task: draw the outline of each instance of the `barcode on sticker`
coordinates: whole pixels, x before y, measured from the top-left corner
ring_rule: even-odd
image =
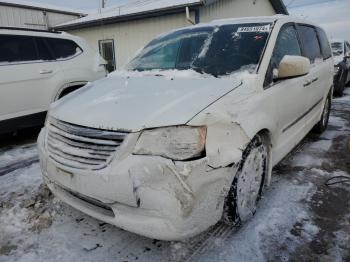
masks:
[[[245,33],[245,32],[249,33],[264,32],[262,33],[269,32],[270,32],[270,25],[267,25],[263,26],[259,26],[243,27],[239,27],[237,31],[237,33]]]

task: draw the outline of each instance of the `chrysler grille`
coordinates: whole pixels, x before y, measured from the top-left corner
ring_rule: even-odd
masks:
[[[121,145],[128,133],[124,132],[117,132],[79,126],[51,118],[49,121],[48,130],[47,145],[50,158],[61,165],[73,168],[85,170],[99,170],[105,168],[112,158],[117,149]]]

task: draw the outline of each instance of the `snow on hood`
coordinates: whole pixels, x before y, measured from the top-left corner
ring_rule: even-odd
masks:
[[[53,104],[50,109],[50,116],[71,123],[79,125],[110,130],[115,130],[138,131],[147,128],[166,126],[181,125],[185,124],[198,113],[229,92],[235,89],[241,85],[241,81],[236,78],[226,78],[220,79],[212,77],[185,77],[196,72],[182,72],[183,77],[179,77],[178,72],[173,72],[175,77],[171,77],[169,73],[157,76],[153,75],[139,77],[132,74],[130,75],[115,73],[104,79],[95,82],[77,91]]]

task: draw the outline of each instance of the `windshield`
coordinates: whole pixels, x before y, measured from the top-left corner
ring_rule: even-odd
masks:
[[[180,30],[158,38],[149,43],[141,52],[141,53],[132,60],[127,67],[128,70],[142,71],[149,70],[185,70],[192,69],[198,72],[219,76],[228,75],[236,71],[246,69],[253,72],[259,62],[273,24],[262,23],[255,24],[237,24],[212,27],[202,27]]]
[[[331,44],[332,48],[333,57],[334,56],[339,56],[343,55],[343,43],[339,42],[335,42]]]

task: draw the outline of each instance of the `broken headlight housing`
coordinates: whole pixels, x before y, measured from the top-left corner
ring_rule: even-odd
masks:
[[[137,155],[147,155],[160,156],[174,160],[180,161],[194,159],[202,156],[205,151],[205,144],[207,131],[206,127],[175,126],[173,127],[168,127],[149,130],[144,130],[141,134],[133,153]]]

